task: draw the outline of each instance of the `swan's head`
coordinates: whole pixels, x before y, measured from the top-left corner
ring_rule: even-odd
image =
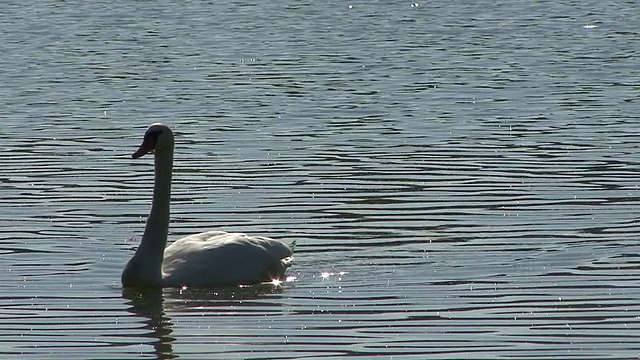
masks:
[[[155,123],[150,126],[145,133],[143,142],[138,149],[131,157],[135,159],[151,152],[156,152],[173,151],[174,141],[174,137],[172,131],[167,125],[160,123]]]

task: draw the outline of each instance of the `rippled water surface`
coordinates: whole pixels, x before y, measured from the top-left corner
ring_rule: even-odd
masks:
[[[207,359],[486,358],[569,359],[636,358],[640,352],[640,149],[640,55],[640,8],[635,2],[585,1],[564,5],[546,1],[450,2],[435,1],[211,2],[152,1],[31,1],[0,4],[0,149],[0,356],[21,358],[110,359],[164,358]],[[120,272],[138,244],[149,209],[153,177],[151,158],[130,159],[149,123],[168,122],[176,133],[171,239],[208,229],[248,232],[297,242],[295,264],[288,273],[296,280],[284,284],[225,289],[167,289],[149,292],[121,289]]]

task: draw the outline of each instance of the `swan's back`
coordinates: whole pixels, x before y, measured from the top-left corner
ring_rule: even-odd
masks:
[[[218,231],[211,231],[188,236],[174,242],[165,249],[163,264],[163,286],[178,286],[187,285],[194,286],[251,284],[282,277],[292,258],[292,249],[283,242],[266,237],[256,236],[251,236],[241,233],[229,233]]]

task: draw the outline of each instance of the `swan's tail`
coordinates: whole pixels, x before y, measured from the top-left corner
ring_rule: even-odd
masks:
[[[283,270],[286,269],[292,265],[294,257],[292,256],[291,256],[281,259],[281,263],[283,267]]]
[[[289,248],[291,251],[291,255],[280,260],[283,266],[283,269],[286,269],[292,265],[294,258],[293,253],[295,249],[296,243],[296,241],[294,240],[289,244]]]

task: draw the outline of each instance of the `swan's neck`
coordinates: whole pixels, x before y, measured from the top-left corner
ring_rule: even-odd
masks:
[[[162,263],[163,255],[166,244],[170,217],[170,206],[173,154],[169,151],[155,153],[155,175],[153,197],[151,210],[147,221],[140,248],[137,252],[144,248],[145,253],[149,254],[153,254],[153,258],[157,260],[160,267]]]
[[[140,245],[134,256],[127,265],[123,274],[123,283],[127,277],[131,286],[159,286],[162,281],[162,265],[167,238],[170,216],[170,205],[173,151],[155,152],[155,175],[152,206]]]

